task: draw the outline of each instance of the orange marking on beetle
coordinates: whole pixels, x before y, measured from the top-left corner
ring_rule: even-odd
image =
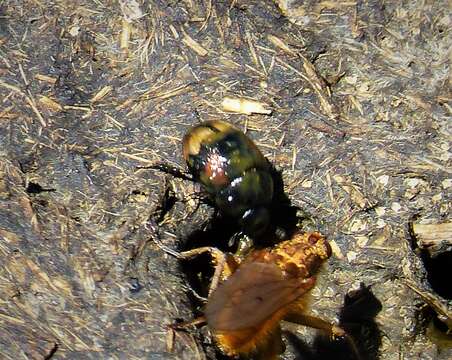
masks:
[[[228,160],[224,157],[217,153],[211,153],[208,158],[205,164],[204,170],[205,174],[209,179],[215,186],[220,186],[227,185],[230,181],[225,171],[224,172],[225,164]]]

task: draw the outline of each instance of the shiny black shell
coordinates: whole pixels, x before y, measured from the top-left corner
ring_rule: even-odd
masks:
[[[270,171],[270,164],[257,147],[245,134],[227,122],[219,121],[209,121],[193,127],[183,138],[183,153],[189,169],[196,181],[200,182],[213,199],[217,208],[224,214],[239,219],[245,233],[252,235],[263,230],[269,221],[269,212],[268,208],[272,201],[273,195],[273,181]]]

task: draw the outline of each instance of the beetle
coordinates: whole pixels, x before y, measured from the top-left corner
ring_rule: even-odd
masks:
[[[284,352],[280,324],[282,320],[321,329],[335,338],[348,336],[340,327],[322,319],[305,314],[309,304],[307,295],[316,283],[316,275],[323,262],[331,256],[331,249],[326,239],[317,232],[309,233],[298,232],[290,239],[282,242],[274,247],[254,250],[244,257],[222,252],[216,248],[208,247],[199,248],[176,254],[177,258],[188,259],[208,251],[215,261],[216,266],[203,316],[197,319],[185,323],[172,325],[171,329],[180,329],[195,324],[206,323],[212,332],[220,349],[227,355],[235,357],[242,356],[253,356],[259,359],[279,359],[279,355]],[[355,355],[359,356],[352,340],[348,339]]]
[[[210,196],[220,213],[237,221],[243,234],[253,238],[265,232],[270,220],[270,206],[272,202],[274,190],[274,184],[271,172],[271,165],[251,139],[233,125],[221,120],[214,120],[201,123],[191,128],[183,138],[183,155],[189,170],[195,181],[199,182]]]

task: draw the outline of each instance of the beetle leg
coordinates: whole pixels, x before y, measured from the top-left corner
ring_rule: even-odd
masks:
[[[174,344],[175,338],[177,331],[186,329],[193,326],[193,327],[198,326],[198,325],[203,326],[206,324],[206,320],[204,316],[202,316],[191,320],[179,323],[174,323],[167,326],[166,343],[168,352],[172,352],[174,348]]]
[[[218,253],[211,253],[212,255],[215,259],[215,264],[216,262],[214,274],[210,283],[208,293],[208,297],[210,297],[211,293],[216,289],[220,281],[221,276],[226,265],[227,265],[226,256],[226,255],[217,249]]]
[[[234,256],[230,254],[224,253],[217,248],[213,247],[202,247],[182,252],[178,252],[158,242],[156,243],[162,250],[171,255],[179,259],[183,260],[187,260],[198,256],[205,253],[209,253],[213,259],[215,264],[215,270],[209,287],[208,296],[216,289],[222,277],[223,273],[225,273],[228,275],[234,272],[238,265],[238,263]]]
[[[158,170],[167,174],[169,174],[177,178],[181,178],[182,179],[191,181],[195,181],[192,176],[188,173],[172,165],[165,163],[157,163],[152,165],[143,167],[138,167],[141,169],[153,169]]]
[[[214,260],[215,266],[215,270],[209,287],[208,296],[216,289],[221,279],[225,274],[228,276],[235,271],[238,265],[237,261],[232,254],[225,253],[214,247],[200,247],[187,251],[181,252],[177,257],[180,259],[190,259],[204,253],[208,252]]]
[[[187,260],[194,258],[205,253],[209,253],[215,261],[216,260],[226,255],[221,251],[218,248],[206,246],[205,247],[201,247],[181,252],[178,252],[176,256],[178,259]]]
[[[172,249],[165,245],[160,241],[154,238],[153,239],[155,244],[162,250],[166,253],[179,259],[184,260],[190,259],[205,253],[209,252],[214,259],[220,258],[225,255],[218,249],[214,247],[201,247],[186,251],[180,252]]]
[[[249,253],[253,246],[253,239],[247,235],[242,232],[241,232],[234,234],[230,239],[228,244],[230,248],[231,247],[237,242],[238,244],[237,249],[235,253],[235,255],[241,258],[242,258]]]
[[[206,319],[204,316],[200,316],[200,317],[187,321],[186,321],[179,323],[174,323],[169,325],[169,328],[173,330],[180,330],[185,329],[189,327],[196,326],[200,325],[203,326],[206,324]]]
[[[359,352],[355,343],[353,339],[348,335],[344,329],[335,324],[320,318],[313,316],[297,313],[291,312],[283,319],[286,321],[305,326],[321,330],[327,333],[333,339],[344,338],[348,343],[352,349],[356,359],[360,360],[361,358]]]

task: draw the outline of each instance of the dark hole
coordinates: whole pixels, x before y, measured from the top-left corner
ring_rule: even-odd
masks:
[[[142,288],[142,286],[137,278],[133,278],[133,277],[129,279],[129,291],[132,293],[138,293]]]
[[[426,328],[425,334],[431,341],[437,345],[439,349],[444,348],[449,348],[452,344],[452,334],[449,334],[449,329],[446,323],[440,320],[436,311],[432,307],[428,306],[424,306],[420,312],[420,320],[423,322],[420,324],[422,328]]]
[[[437,316],[434,316],[433,319],[433,324],[437,330],[438,328],[438,330],[443,333],[447,333],[449,329],[448,328],[448,327],[443,321],[439,320]]]
[[[177,324],[182,323],[186,321],[186,319],[181,318],[177,317],[175,318],[174,319],[174,323]]]
[[[44,199],[39,199],[35,202],[38,206],[39,205],[43,207],[47,207],[48,205],[48,201]]]
[[[428,280],[433,290],[439,295],[446,299],[451,300],[452,298],[452,288],[450,280],[450,272],[452,268],[452,251],[449,251],[442,253],[435,257],[424,256],[424,264],[428,274]]]
[[[44,358],[44,360],[50,360],[57,351],[58,349],[58,345],[59,344],[55,343],[54,342],[53,347],[48,353]]]
[[[187,250],[207,246],[213,246],[225,251],[229,250],[227,246],[229,239],[238,229],[237,225],[227,219],[216,216],[206,221],[204,229],[198,229],[189,234],[184,245],[183,250]],[[212,275],[214,271],[214,267],[211,256],[207,253],[189,260],[182,262],[182,268],[186,276],[190,287],[200,295],[206,298]],[[191,300],[194,308],[199,308],[202,304],[194,296]]]
[[[167,213],[172,209],[177,200],[177,198],[172,190],[167,186],[164,193],[162,198],[160,201],[160,205],[156,210],[156,215],[155,213],[156,221],[157,223],[162,222],[164,218]]]
[[[43,189],[40,185],[36,183],[30,182],[27,187],[26,190],[26,192],[31,193],[39,193],[43,191]]]
[[[43,188],[40,184],[32,182],[29,182],[29,183],[26,189],[26,192],[32,194],[37,194],[43,192],[48,192],[55,191],[55,189],[49,189]]]

